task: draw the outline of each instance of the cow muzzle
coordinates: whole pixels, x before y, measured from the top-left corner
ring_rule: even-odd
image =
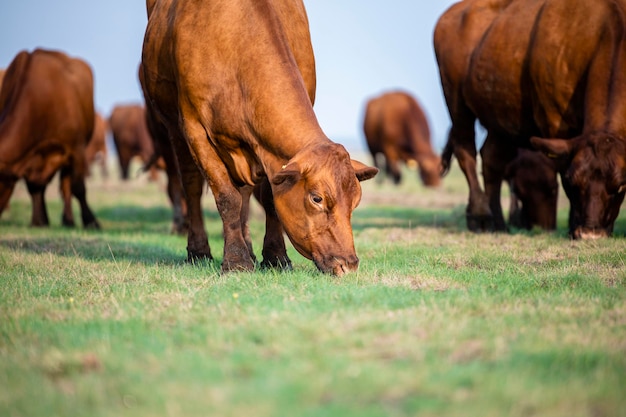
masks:
[[[573,239],[578,240],[592,240],[609,237],[610,233],[605,229],[601,228],[577,227],[572,235]]]
[[[358,270],[359,260],[355,254],[347,257],[342,257],[332,256],[317,258],[319,257],[314,257],[314,263],[320,271],[340,277],[347,273]]]

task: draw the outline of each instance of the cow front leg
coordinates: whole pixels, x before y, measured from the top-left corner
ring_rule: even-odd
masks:
[[[255,197],[263,207],[266,214],[266,230],[264,238],[262,254],[264,256],[260,267],[267,268],[279,268],[288,270],[292,269],[292,263],[287,254],[284,239],[284,232],[283,227],[277,216],[270,184],[267,178],[255,187],[254,192]]]
[[[243,201],[241,190],[234,183],[226,166],[218,154],[207,135],[207,131],[199,121],[199,116],[195,111],[198,107],[187,107],[185,103],[181,103],[184,141],[176,141],[180,145],[175,148],[178,156],[178,150],[184,146],[188,149],[187,153],[195,162],[206,178],[214,196],[218,210],[223,222],[224,248],[224,255],[222,265],[222,272],[237,271],[250,271],[254,269],[255,265],[249,246],[244,235],[244,226],[242,222],[242,216],[243,210],[246,206]],[[188,197],[189,216],[191,216],[191,202]],[[183,184],[186,188],[186,180],[183,174]],[[181,175],[184,168],[181,166]]]
[[[210,184],[216,203],[219,212],[223,222],[224,248],[224,254],[222,266],[222,272],[239,271],[250,271],[254,270],[255,265],[253,257],[251,255],[251,248],[246,241],[244,234],[244,228],[241,214],[244,207],[242,196],[239,191],[232,184],[228,178],[220,175],[216,175],[214,171],[218,171],[214,169],[211,176]],[[225,172],[225,167],[222,165],[219,170]]]

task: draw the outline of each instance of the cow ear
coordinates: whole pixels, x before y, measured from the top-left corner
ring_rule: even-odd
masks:
[[[530,138],[531,145],[536,149],[540,151],[548,157],[553,159],[556,158],[567,158],[573,153],[579,142],[578,138],[568,139],[541,138],[534,136]]]
[[[300,166],[295,162],[291,162],[283,166],[281,170],[271,180],[272,184],[277,186],[280,185],[291,186],[300,180],[301,176]]]
[[[375,177],[379,171],[377,168],[368,166],[356,160],[351,160],[352,167],[355,171],[356,176],[359,181],[363,181],[368,180]]]

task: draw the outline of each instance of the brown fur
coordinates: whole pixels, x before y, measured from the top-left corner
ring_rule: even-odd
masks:
[[[70,201],[72,193],[80,202],[84,227],[100,227],[87,203],[84,179],[86,170],[85,147],[91,136],[94,126],[93,77],[90,67],[82,60],[70,57],[60,52],[37,49],[31,53],[21,51],[8,67],[0,94],[0,107],[2,111],[0,118],[0,213],[5,209],[17,179],[25,179],[33,204],[31,224],[35,226],[45,226],[49,224],[44,198],[45,189],[56,172],[60,171],[61,188],[64,202],[63,224],[70,226],[74,225]]]
[[[169,134],[177,160],[188,205],[189,220],[188,257],[211,257],[200,206],[203,180],[208,180],[224,225],[224,271],[254,268],[254,257],[247,224],[249,198],[256,185],[268,218],[263,254],[265,264],[284,265],[289,263],[282,239],[283,228],[299,253],[312,260],[320,270],[338,275],[358,268],[350,221],[352,212],[360,200],[361,189],[358,181],[372,178],[378,170],[351,160],[344,148],[328,139],[319,126],[312,107],[315,89],[315,69],[306,13],[302,1],[238,0],[157,0],[147,2],[149,18],[145,37],[140,75],[150,119],[162,125]]]
[[[440,182],[440,158],[432,151],[430,132],[425,113],[419,104],[409,93],[398,91],[385,93],[368,101],[366,107],[363,128],[367,144],[376,166],[380,168],[377,162],[377,155],[382,154],[385,159],[386,173],[391,176],[397,185],[401,180],[400,161],[406,164],[417,163],[421,180],[427,186],[438,186]]]
[[[563,185],[570,202],[569,231],[574,238],[598,237],[610,235],[626,190],[626,128],[625,121],[626,73],[622,63],[626,57],[624,3],[612,0],[587,1],[581,0],[470,0],[453,5],[441,18],[436,26],[434,40],[442,83],[452,122],[448,143],[442,157],[445,171],[454,153],[469,182],[470,192],[467,216],[470,230],[505,229],[500,204],[500,187],[505,167],[515,156],[517,147],[533,147],[556,159]],[[477,180],[474,122],[477,118],[487,128],[488,136],[481,150],[485,188],[484,193]]]

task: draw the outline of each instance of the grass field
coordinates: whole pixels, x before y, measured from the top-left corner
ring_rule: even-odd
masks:
[[[515,231],[509,234],[472,234],[465,231],[466,184],[456,168],[437,191],[421,188],[414,173],[408,173],[400,188],[374,181],[364,184],[364,199],[352,218],[360,271],[340,278],[323,275],[289,246],[295,270],[288,272],[265,271],[220,275],[219,264],[222,255],[221,224],[210,197],[205,199],[206,225],[216,263],[184,264],[186,239],[169,234],[171,215],[163,183],[148,183],[143,176],[125,184],[114,178],[88,180],[88,198],[104,230],[100,231],[70,230],[60,227],[61,206],[55,184],[47,191],[51,228],[30,229],[30,200],[21,185],[0,221],[0,416],[476,416],[626,417],[626,210],[618,217],[613,238],[595,241],[569,241],[566,229],[567,201],[561,200],[557,232]],[[263,229],[263,213],[255,205],[252,215],[252,235],[260,258]]]

